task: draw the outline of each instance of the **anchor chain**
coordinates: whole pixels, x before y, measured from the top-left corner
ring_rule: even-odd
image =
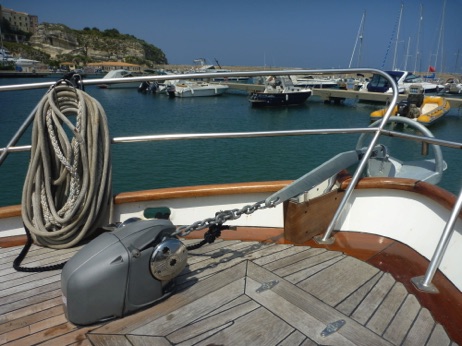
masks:
[[[218,225],[221,227],[222,224],[230,220],[235,220],[240,218],[244,214],[249,215],[255,212],[255,211],[275,207],[277,203],[277,199],[272,201],[264,200],[260,201],[252,205],[247,205],[239,209],[233,209],[221,211],[217,212],[213,218],[207,218],[200,221],[196,221],[190,225],[186,225],[178,227],[176,231],[172,234],[175,236],[185,237],[191,233],[191,232],[200,230],[206,228],[216,227]]]

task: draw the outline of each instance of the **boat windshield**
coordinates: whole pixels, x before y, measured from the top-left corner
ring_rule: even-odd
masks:
[[[405,78],[404,83],[415,83],[422,82],[422,78],[419,76],[415,75],[411,73]]]

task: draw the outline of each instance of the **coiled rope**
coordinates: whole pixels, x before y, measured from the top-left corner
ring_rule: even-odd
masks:
[[[25,228],[29,231],[35,243],[52,248],[61,249],[74,246],[102,226],[108,224],[112,200],[112,177],[110,157],[110,140],[106,115],[100,103],[81,90],[72,86],[65,81],[60,81],[44,96],[38,105],[33,124],[31,158],[23,189],[22,200],[22,217]]]

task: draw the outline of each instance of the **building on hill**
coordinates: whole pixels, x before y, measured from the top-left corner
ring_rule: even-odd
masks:
[[[35,33],[37,29],[38,25],[38,16],[27,14],[29,13],[20,12],[0,6],[0,23],[4,19],[8,21],[12,29],[29,33]]]
[[[128,71],[135,72],[142,72],[142,66],[139,65],[122,62],[113,62],[107,61],[109,62],[103,62],[89,63],[88,62],[87,67],[91,67],[95,69],[96,70],[101,70],[107,72],[113,70],[120,69],[124,69]]]

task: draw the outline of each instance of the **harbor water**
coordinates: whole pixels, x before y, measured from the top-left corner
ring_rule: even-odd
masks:
[[[112,148],[113,186],[114,193],[166,187],[238,182],[295,179],[338,153],[355,148],[359,135],[346,134],[331,136],[319,135],[270,138],[257,138],[165,141],[159,142],[114,144]],[[312,97],[302,106],[282,108],[252,108],[244,93],[227,93],[218,97],[190,98],[169,98],[165,95],[141,94],[135,89],[100,89],[95,86],[86,86],[86,92],[98,100],[106,111],[111,138],[154,134],[271,131],[330,128],[350,128],[365,127],[369,125],[369,114],[379,106],[346,100],[344,104],[325,104],[318,98]],[[24,91],[0,92],[0,147],[4,148],[46,92],[46,88]],[[28,166],[29,152],[10,154],[0,168],[0,206],[20,204],[23,184]],[[449,167],[439,185],[455,194],[459,194],[462,179],[453,168],[460,168],[462,161],[462,151],[443,147],[443,156]],[[435,136],[454,141],[462,141],[462,117],[455,109],[430,128]],[[392,154],[401,159],[418,159],[420,145],[412,141],[391,146]],[[53,80],[49,78],[35,79],[0,79],[0,85],[33,83]],[[31,127],[17,145],[30,144]]]

